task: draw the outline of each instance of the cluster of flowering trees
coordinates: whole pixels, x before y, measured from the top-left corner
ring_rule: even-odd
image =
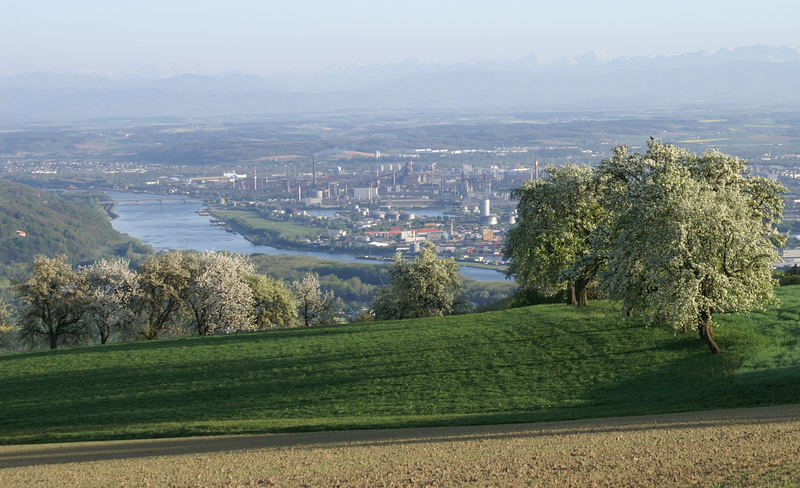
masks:
[[[684,330],[695,329],[712,352],[721,351],[713,339],[712,314],[745,311],[774,300],[772,267],[786,238],[776,230],[784,206],[780,195],[784,190],[776,181],[750,175],[745,161],[711,150],[699,156],[676,147],[651,140],[645,153],[630,154],[624,146],[614,149],[613,156],[594,168],[573,165],[548,169],[549,178],[525,183],[512,194],[518,199],[519,224],[508,233],[504,253],[511,261],[509,272],[521,286],[548,295],[567,289],[568,302],[588,306],[587,287],[594,284],[611,299],[619,301],[626,316],[640,311],[653,322],[665,323]]]
[[[33,346],[46,345],[53,349],[65,345],[141,338],[151,340],[163,335],[205,335],[279,327],[289,327],[301,323],[307,326],[334,321],[338,303],[332,295],[320,293],[318,279],[310,274],[290,287],[281,282],[256,274],[248,258],[239,254],[209,251],[194,254],[171,251],[149,257],[134,271],[125,260],[102,260],[74,270],[63,256],[52,258],[38,256],[33,260],[28,278],[15,286],[20,304],[14,321],[23,341]],[[11,315],[4,304],[0,304],[0,332],[6,329]]]

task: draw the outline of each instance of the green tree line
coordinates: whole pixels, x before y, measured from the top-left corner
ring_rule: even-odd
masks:
[[[303,275],[310,272],[318,275],[322,289],[334,291],[335,296],[342,299],[346,316],[359,315],[363,310],[371,309],[373,301],[378,290],[390,284],[392,264],[346,263],[330,260],[323,260],[306,256],[272,255],[252,255],[252,260],[258,272],[279,280],[289,282],[301,280]],[[503,281],[491,282],[480,282],[463,278],[461,285],[467,307],[472,310],[487,306],[512,295],[517,287],[516,283]]]
[[[16,337],[19,343],[32,347],[47,347],[54,349],[60,346],[142,339],[153,340],[163,336],[207,335],[302,325],[309,326],[339,321],[340,302],[330,291],[321,293],[317,276],[308,272],[299,280],[289,284],[257,274],[247,255],[222,252],[185,253],[171,251],[149,256],[134,270],[125,259],[105,259],[74,269],[63,255],[52,258],[40,255],[33,259],[28,277],[14,286],[18,305],[15,310],[0,300],[0,347],[11,348]]]

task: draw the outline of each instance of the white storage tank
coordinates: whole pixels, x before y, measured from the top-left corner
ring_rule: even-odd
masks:
[[[481,201],[480,210],[480,216],[483,217],[487,217],[489,216],[491,212],[491,208],[490,199],[485,199]]]

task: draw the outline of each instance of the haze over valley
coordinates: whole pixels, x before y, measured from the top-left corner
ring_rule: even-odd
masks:
[[[592,112],[601,111],[643,112],[651,110],[682,111],[700,108],[728,109],[796,109],[800,104],[800,95],[795,88],[800,82],[800,48],[761,45],[669,56],[610,58],[594,51],[577,57],[545,62],[532,55],[512,62],[456,63],[427,64],[418,62],[392,63],[324,71],[311,75],[283,74],[265,78],[241,72],[216,75],[184,74],[168,77],[82,75],[45,72],[0,76],[0,123],[72,121],[101,118],[263,116],[309,113],[400,111],[513,112],[544,111]]]
[[[0,174],[0,486],[658,486],[800,486],[800,15],[795,0],[522,1],[440,0],[369,1],[141,0],[134,2],[2,0],[0,9]]]

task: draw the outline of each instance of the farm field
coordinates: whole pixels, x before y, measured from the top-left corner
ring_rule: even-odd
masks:
[[[720,487],[759,486],[787,487],[800,485],[800,405],[532,424],[357,431],[80,443],[0,447],[0,483],[4,486],[219,486],[659,486],[713,486]]]
[[[694,335],[645,325],[635,320],[620,320],[617,308],[605,302],[593,302],[587,310],[555,304],[449,317],[278,330],[256,333],[117,344],[0,356],[0,444],[348,429],[514,423],[800,403],[800,286],[778,288],[777,292],[784,305],[746,316],[718,316],[717,340],[725,353],[712,356]]]

